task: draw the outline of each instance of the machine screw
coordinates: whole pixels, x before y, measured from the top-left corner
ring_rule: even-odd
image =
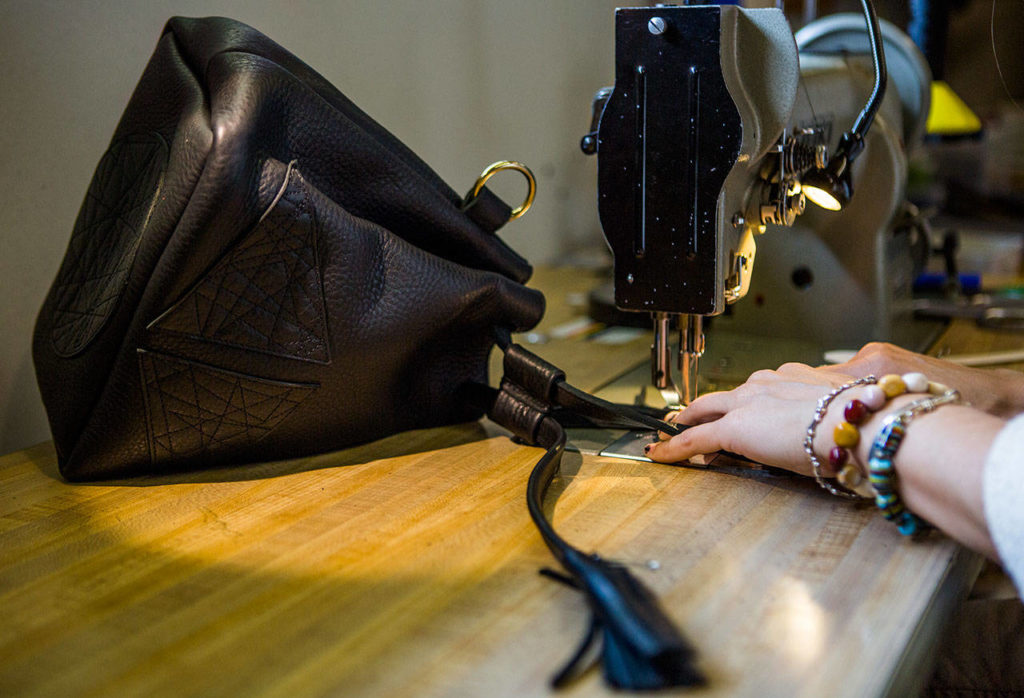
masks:
[[[582,137],[580,145],[582,152],[587,155],[592,155],[596,153],[598,144],[596,134],[590,133]]]
[[[667,29],[667,24],[663,17],[655,16],[650,19],[647,26],[649,31],[652,35],[658,36],[664,34]]]

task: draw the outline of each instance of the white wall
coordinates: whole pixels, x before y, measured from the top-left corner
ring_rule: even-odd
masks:
[[[598,253],[604,248],[596,217],[595,162],[581,155],[577,143],[589,124],[589,103],[595,89],[613,80],[613,2],[603,0],[357,0],[326,2],[119,0],[64,1],[0,0],[0,454],[50,438],[31,365],[30,341],[34,317],[57,270],[93,171],[168,16],[226,15],[253,25],[303,59],[405,142],[459,191],[468,188],[484,165],[507,158],[523,160],[538,174],[539,192],[534,211],[502,232],[511,245],[536,263],[552,261],[583,249]],[[525,191],[521,182],[513,175],[493,187],[512,202]]]

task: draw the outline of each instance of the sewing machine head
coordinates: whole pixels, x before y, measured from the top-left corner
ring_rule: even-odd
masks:
[[[839,89],[857,93],[846,100],[864,108],[850,114],[826,103],[820,116],[796,107],[802,67],[793,33],[781,10],[707,5],[617,9],[615,87],[601,89],[594,98],[591,129],[580,144],[584,152],[598,154],[599,219],[614,257],[614,301],[618,309],[653,313],[656,340],[652,351],[652,379],[669,403],[687,403],[695,394],[696,360],[703,350],[702,317],[719,315],[748,292],[752,277],[756,236],[771,226],[792,226],[810,199],[833,210],[848,204],[854,183],[851,165],[865,146],[865,137],[885,93],[885,62],[880,50],[875,54],[874,81],[869,58],[866,75],[871,96],[865,108],[865,96],[850,75],[855,68],[841,62],[828,68],[809,60],[819,82],[831,80]],[[679,331],[678,354],[681,385],[672,376],[669,334],[674,324]],[[876,146],[902,151],[900,141]],[[888,223],[894,212],[878,211]]]

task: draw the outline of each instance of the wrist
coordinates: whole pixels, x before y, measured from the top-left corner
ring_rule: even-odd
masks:
[[[928,413],[940,406],[961,400],[959,393],[940,383],[930,381],[923,373],[911,372],[902,375],[888,374],[878,378],[872,375],[851,380],[835,388],[819,399],[803,445],[817,482],[826,491],[843,498],[873,498],[886,517],[899,523],[901,532],[907,533],[917,529],[916,518],[904,509],[896,493],[892,458],[902,440],[906,425],[918,415]],[[822,459],[822,442],[817,438],[821,426],[832,427],[832,436],[835,446],[829,448],[827,457]],[[879,434],[873,443],[861,437],[861,428],[879,420],[881,425]],[[842,395],[845,407],[830,411],[832,403]],[[842,487],[838,488],[826,480],[824,476],[837,476]],[[858,450],[862,455],[861,464],[856,463]]]
[[[874,441],[882,429],[886,421],[903,411],[908,405],[922,398],[922,394],[904,394],[892,399],[883,409],[872,414],[870,418],[864,423],[861,430],[862,436],[856,448],[851,451],[859,468],[866,474],[869,455]]]
[[[928,383],[928,394],[917,392],[896,395],[857,424],[858,441],[848,449],[850,462],[839,481],[847,490],[852,488],[846,481],[865,471],[869,477],[851,484],[859,493],[873,498],[882,515],[894,523],[903,535],[914,535],[928,527],[928,521],[973,548],[990,551],[992,546],[983,515],[981,476],[986,452],[1006,422],[992,414],[964,404],[957,392],[935,383]],[[866,388],[852,381],[834,390],[819,401],[808,435],[814,435],[811,462],[820,485],[834,494],[849,497],[821,479],[820,474],[831,474],[827,454],[831,447],[834,427],[844,420],[844,409],[852,399],[858,399]],[[821,466],[815,463],[819,456],[823,459]],[[826,398],[835,397],[833,405]]]
[[[827,427],[833,425],[833,438],[835,445],[828,450],[827,473],[836,477],[845,490],[865,498],[873,498],[889,519],[894,517],[893,512],[903,509],[892,485],[894,474],[892,457],[902,440],[906,424],[918,415],[929,413],[937,407],[952,402],[961,402],[960,394],[942,384],[930,381],[921,372],[901,375],[888,374],[875,381],[873,375],[833,391],[823,402],[827,405],[829,399],[838,392],[848,391],[844,407],[835,410],[829,415],[821,413],[822,402],[816,415]],[[816,471],[820,485],[835,493],[834,487],[824,484]]]

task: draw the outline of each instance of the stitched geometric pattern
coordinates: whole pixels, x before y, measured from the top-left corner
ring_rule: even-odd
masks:
[[[98,165],[78,218],[54,287],[55,307],[51,337],[55,351],[60,357],[71,357],[83,351],[98,334],[111,315],[124,289],[143,233],[160,190],[167,159],[167,146],[159,134],[140,134],[121,139],[111,144]]]
[[[151,324],[151,328],[174,332],[206,340],[299,360],[330,363],[325,309],[317,249],[318,227],[314,216],[308,209],[308,188],[299,173],[290,167],[283,193],[250,234],[220,260],[214,267],[189,293]]]
[[[140,369],[146,404],[151,460],[156,463],[164,459],[185,457],[217,451],[222,447],[237,444],[253,444],[267,435],[310,395],[318,388],[318,384],[300,384],[275,381],[226,371],[207,365],[138,349]]]

